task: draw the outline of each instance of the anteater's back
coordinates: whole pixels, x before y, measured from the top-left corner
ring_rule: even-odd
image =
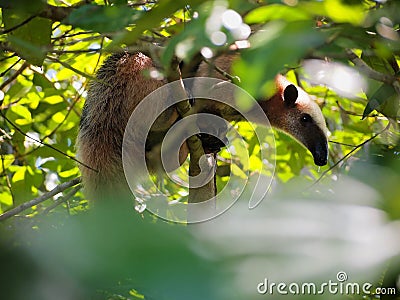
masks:
[[[127,186],[123,171],[121,156],[124,131],[129,118],[134,109],[143,98],[165,83],[162,81],[151,79],[142,72],[153,67],[151,59],[141,53],[130,54],[126,53],[119,53],[109,57],[97,73],[96,80],[91,83],[83,110],[77,142],[78,159],[97,171],[95,171],[80,165],[85,193],[91,200],[98,198],[115,198],[120,191],[126,190]]]

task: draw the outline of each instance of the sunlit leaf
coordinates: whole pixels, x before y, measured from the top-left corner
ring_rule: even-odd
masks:
[[[32,122],[32,118],[31,113],[29,110],[29,109],[22,105],[17,105],[19,106],[13,106],[11,109],[11,111],[20,117],[16,119],[16,123],[19,123],[20,125],[27,124]]]
[[[361,25],[364,20],[366,15],[366,11],[365,7],[357,2],[352,5],[347,4],[345,0],[327,0],[325,1],[305,1],[300,4],[302,8],[317,15],[327,16],[333,21],[339,23],[349,23],[355,25]]]
[[[0,171],[0,173],[4,173],[13,163],[15,159],[14,155],[10,154],[5,154],[1,156]]]
[[[62,102],[63,100],[61,96],[49,96],[51,97],[47,97],[44,99],[42,100],[50,104],[56,104]]]
[[[14,174],[12,178],[12,182],[16,182],[21,181],[25,179],[26,167],[19,167],[17,171]]]
[[[63,178],[66,178],[74,176],[78,176],[79,172],[79,169],[78,168],[74,168],[66,171],[60,172],[59,171],[58,175]]]
[[[61,123],[65,118],[65,113],[59,112],[58,112],[52,116],[52,120],[57,123]]]
[[[310,14],[311,12],[304,10],[299,7],[293,7],[280,4],[272,4],[257,8],[253,10],[245,16],[245,21],[249,23],[261,23],[273,20],[279,20],[283,19],[288,21],[292,21],[309,20],[311,15]]]
[[[8,192],[1,192],[0,195],[0,202],[5,205],[7,206],[11,206],[13,203],[12,195]]]

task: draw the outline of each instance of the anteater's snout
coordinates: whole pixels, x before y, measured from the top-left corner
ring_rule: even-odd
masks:
[[[328,146],[327,142],[325,142],[318,145],[311,151],[314,159],[314,163],[319,166],[323,166],[327,164],[328,156]]]

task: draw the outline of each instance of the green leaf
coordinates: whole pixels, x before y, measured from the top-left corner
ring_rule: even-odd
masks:
[[[18,168],[18,169],[14,174],[12,178],[12,183],[15,183],[19,181],[24,181],[25,177],[26,171],[27,168],[22,166]]]
[[[56,123],[57,123],[57,124],[62,122],[63,120],[64,122],[66,112],[58,112],[52,116],[52,120]]]
[[[204,30],[205,18],[201,18],[201,17],[190,22],[181,33],[174,36],[169,42],[161,58],[161,60],[164,66],[169,66],[171,62],[179,47],[185,48],[184,58],[181,54],[180,56],[185,62],[191,59],[195,53],[199,52],[201,48],[207,46],[211,48],[213,47]]]
[[[378,111],[388,117],[396,117],[398,113],[399,107],[399,97],[392,85],[382,84],[380,88],[374,93],[370,96],[366,95],[369,101],[366,106],[363,113],[362,120],[366,117],[374,110]]]
[[[363,5],[358,3],[351,5],[346,4],[344,0],[326,0],[324,1],[304,1],[299,4],[304,10],[313,12],[313,14],[317,16],[320,15],[326,16],[336,23],[349,23],[358,26],[362,24],[365,19],[366,15],[366,10]]]
[[[5,172],[9,166],[11,166],[15,160],[15,159],[14,155],[10,154],[3,154],[1,158],[0,168],[0,172],[1,174],[5,174]],[[0,198],[1,200],[1,196]]]
[[[241,84],[249,93],[255,97],[263,97],[268,94],[269,87],[267,84],[287,65],[291,66],[297,65],[299,60],[309,51],[315,47],[322,44],[325,39],[325,35],[319,31],[313,29],[313,23],[309,21],[302,21],[286,23],[281,21],[272,21],[265,26],[263,30],[252,36],[250,40],[252,47],[243,53],[240,60],[235,63],[233,67],[235,72],[240,78]]]
[[[361,59],[365,62],[373,69],[377,71],[382,73],[394,75],[395,73],[393,69],[390,65],[386,59],[373,55],[366,55],[364,51],[362,52]]]
[[[38,177],[37,173],[35,174],[30,166],[24,167],[26,166],[17,166],[17,170],[12,178],[11,183],[14,198],[15,202],[15,206],[34,198],[35,193],[32,192],[37,189],[40,185],[44,179]]]
[[[19,125],[24,125],[28,124],[32,122],[32,118],[31,113],[28,108],[22,105],[14,105],[16,106],[12,106],[10,110],[11,111],[18,116],[20,117],[15,119],[15,122]]]
[[[0,0],[0,7],[4,9],[14,9],[19,11],[23,13],[26,12],[26,13],[35,14],[39,12],[44,9],[46,2],[47,1],[41,0],[37,0],[33,1],[29,0]]]
[[[164,19],[170,16],[175,12],[180,9],[184,8],[185,6],[190,5],[192,9],[204,1],[198,0],[185,1],[179,0],[166,0],[158,2],[156,6],[152,9],[142,14],[139,19],[136,20],[136,25],[131,31],[122,33],[119,37],[114,40],[110,47],[117,45],[115,44],[123,43],[129,45],[133,44],[140,36],[143,32],[159,26],[160,22]]]
[[[53,88],[53,84],[47,79],[45,75],[39,73],[35,73],[32,81],[34,85],[42,87],[44,89],[49,89]]]
[[[116,5],[125,5],[127,4],[127,0],[111,0],[110,2]]]
[[[0,194],[0,202],[5,205],[8,206],[12,206],[13,202],[12,195],[8,192],[3,192],[1,193]]]
[[[14,84],[13,84],[7,92],[7,96],[9,96],[11,100],[12,99],[16,99],[21,98],[29,92],[31,88],[31,86],[29,86],[23,85],[21,81],[18,81]]]
[[[248,14],[245,18],[246,23],[262,23],[273,20],[279,20],[283,19],[287,21],[295,21],[308,20],[312,17],[310,13],[298,7],[293,7],[280,4],[270,4],[272,5],[263,6],[253,10]]]
[[[8,34],[7,38],[11,46],[18,54],[18,55],[34,65],[41,66],[46,56],[46,50],[45,48],[49,46],[51,42],[51,30],[52,22],[51,20],[39,17],[35,17],[24,25],[20,26],[19,25],[31,18],[31,14],[22,11],[10,9],[2,9],[2,15],[5,29],[11,29],[17,26],[19,26]]]
[[[355,25],[361,25],[365,18],[366,12],[364,6],[359,4],[357,5],[347,5],[341,0],[325,0],[324,3],[327,14],[332,20],[338,23],[349,23]]]
[[[66,178],[77,177],[79,173],[79,169],[76,167],[72,168],[72,169],[60,172],[57,174],[62,178]]]
[[[118,6],[108,6],[89,4],[81,7],[75,10],[66,18],[65,22],[74,26],[103,33],[106,32],[112,32],[124,29],[126,26],[135,21],[141,12],[132,9],[124,5]]]

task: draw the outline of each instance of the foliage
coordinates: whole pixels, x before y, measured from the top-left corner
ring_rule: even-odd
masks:
[[[318,101],[326,118],[330,135],[330,153],[328,167],[316,168],[309,153],[293,139],[280,132],[275,132],[276,144],[276,166],[273,190],[278,191],[301,181],[314,192],[339,193],[337,189],[328,189],[342,178],[346,181],[349,175],[371,186],[370,194],[378,193],[380,201],[365,204],[380,210],[390,220],[400,219],[399,161],[400,149],[399,137],[400,61],[400,3],[394,0],[380,1],[365,0],[361,1],[330,0],[322,1],[193,1],[68,0],[20,1],[0,1],[1,12],[0,59],[0,143],[0,214],[45,194],[63,182],[79,177],[74,147],[82,108],[89,82],[108,53],[126,50],[139,50],[151,53],[162,66],[164,75],[168,74],[171,63],[177,57],[188,63],[200,52],[207,50],[216,55],[230,51],[228,46],[243,39],[251,43],[250,49],[242,49],[240,59],[234,64],[234,72],[240,79],[239,84],[258,99],[271,94],[271,82],[277,73],[286,72],[288,77],[300,85]],[[51,224],[62,225],[69,215],[80,215],[88,206],[84,194],[76,188],[73,194],[66,190],[23,211],[21,218],[27,227],[38,227],[50,210],[52,215]],[[176,253],[181,248],[188,261],[195,261],[203,278],[189,277],[181,282],[204,280],[211,264],[201,253],[193,252],[189,241],[173,239],[176,245],[164,250],[178,260]],[[250,155],[250,163],[244,166],[240,161],[232,162],[232,172],[241,177],[242,171],[251,172],[257,169],[259,148],[245,124],[234,124],[245,138]],[[236,12],[257,32],[248,39],[223,22],[222,13],[229,10]],[[184,189],[166,181],[164,188],[174,199],[186,197]],[[225,259],[230,259],[214,249],[220,270],[213,271],[209,284],[211,289],[211,278],[222,276]],[[317,61],[318,71],[325,70],[322,80],[309,63]],[[149,281],[161,278],[143,276],[142,284],[149,290]],[[212,299],[216,294],[208,295],[205,286],[198,299]],[[144,239],[142,246],[135,255],[153,245]],[[356,190],[349,200],[356,200],[364,187]],[[220,177],[217,182],[220,189],[225,185],[226,178]],[[215,31],[224,38],[222,43],[212,37]],[[74,255],[77,259],[85,251],[82,246]],[[115,240],[105,247],[124,244]],[[228,275],[227,282],[234,282],[232,271]],[[182,236],[190,238],[191,234],[182,229]],[[138,264],[131,267],[146,269],[145,265]],[[210,247],[218,247],[217,241],[213,240]],[[175,293],[167,292],[167,298],[171,299]],[[100,262],[94,261],[87,264],[92,267]],[[122,278],[109,277],[115,282]],[[168,231],[169,236],[174,236],[173,230]],[[223,150],[220,155],[223,159],[226,154]],[[105,249],[101,254],[110,255]],[[204,261],[210,264],[202,268]],[[129,288],[137,288],[134,282]],[[88,248],[95,247],[97,240]],[[225,282],[216,280],[217,285]],[[47,240],[45,245],[53,245]]]

